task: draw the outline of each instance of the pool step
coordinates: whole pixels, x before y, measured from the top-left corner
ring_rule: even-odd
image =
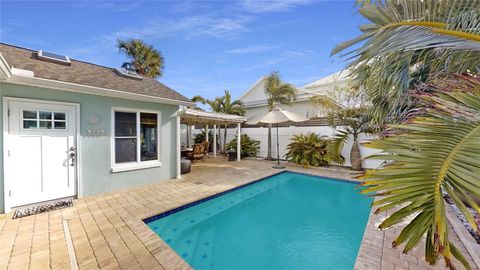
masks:
[[[197,240],[193,254],[193,258],[195,258],[196,264],[198,269],[209,269],[213,266],[210,265],[212,262],[214,247],[216,231],[215,227],[209,227],[200,233]]]
[[[191,232],[188,233],[184,233],[184,234],[181,238],[176,240],[177,243],[175,244],[178,255],[187,261],[191,261],[192,256],[194,252],[196,242],[199,236],[200,232],[200,231],[193,228],[192,228]]]

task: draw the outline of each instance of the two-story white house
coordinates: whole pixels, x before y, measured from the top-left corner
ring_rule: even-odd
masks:
[[[334,73],[301,87],[293,86],[297,89],[297,94],[295,102],[289,106],[283,105],[279,106],[293,112],[310,118],[321,117],[326,115],[326,109],[314,105],[310,100],[312,96],[322,96],[339,105],[346,106],[346,97],[338,89],[345,87],[347,84],[347,76],[346,72],[339,71],[339,72]],[[265,85],[267,77],[261,77],[255,84],[241,95],[238,100],[242,101],[245,107],[247,118],[264,114],[268,112],[267,97],[265,93]]]

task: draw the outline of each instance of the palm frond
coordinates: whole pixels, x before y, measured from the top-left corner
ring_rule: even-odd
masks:
[[[342,108],[339,104],[332,99],[324,95],[315,95],[310,98],[310,101],[315,107],[320,108],[327,112],[333,112]]]
[[[288,160],[296,163],[301,165],[305,167],[316,166],[324,166],[328,164],[327,153],[327,140],[323,137],[319,136],[314,133],[309,133],[305,134],[292,135],[291,142],[287,145],[285,157]]]
[[[345,144],[349,139],[351,134],[347,131],[344,131],[340,130],[335,136],[333,139],[331,139],[327,147],[327,150],[328,156],[331,161],[336,163],[342,165],[345,163],[345,157],[342,156],[341,152]]]
[[[431,0],[420,1],[414,0],[387,0],[383,1],[369,0],[357,0],[358,12],[371,23],[359,27],[363,34],[356,38],[339,44],[332,50],[332,54],[338,54],[344,51],[343,57],[351,62],[348,67],[355,86],[364,88],[369,101],[372,105],[373,120],[380,125],[386,119],[403,119],[405,113],[415,106],[416,100],[409,97],[405,100],[408,89],[414,87],[418,79],[415,67],[419,66],[426,67],[420,76],[421,83],[439,73],[450,72],[477,74],[480,70],[480,12],[480,2],[476,0],[447,0],[443,1]]]
[[[296,98],[296,91],[295,87],[291,85],[286,83],[282,83],[279,72],[278,71],[274,71],[267,77],[264,91],[268,98],[267,100],[268,106],[271,111],[274,107],[279,104],[290,105]]]
[[[197,95],[193,97],[192,96],[191,101],[196,103],[198,102],[204,104],[206,104],[206,99],[203,97],[199,95]]]
[[[475,230],[479,229],[466,205],[467,204],[479,212],[479,207],[471,197],[480,198],[480,158],[480,118],[471,117],[471,112],[480,112],[480,78],[468,76],[455,76],[447,80],[439,81],[430,86],[434,94],[422,94],[418,97],[425,106],[425,113],[410,119],[407,124],[391,125],[393,129],[404,131],[399,134],[369,143],[368,147],[382,149],[382,154],[370,157],[374,159],[388,159],[388,164],[381,169],[366,171],[363,184],[368,187],[361,192],[384,197],[374,202],[374,206],[378,206],[377,212],[401,207],[380,224],[379,228],[386,228],[404,221],[407,216],[414,217],[394,241],[394,247],[405,243],[404,252],[407,252],[417,245],[422,239],[426,240],[425,258],[431,263],[435,263],[443,255],[449,267],[453,256],[463,263],[466,268],[470,269],[467,262],[449,240],[448,229],[443,192],[449,195]]]
[[[120,51],[124,52],[127,57],[132,60],[129,62],[123,63],[122,67],[127,67],[132,69],[141,75],[153,78],[157,78],[162,76],[164,68],[164,60],[163,56],[160,51],[156,50],[152,45],[148,45],[141,40],[137,39],[131,39],[126,41],[118,39],[117,42],[117,46]]]
[[[238,100],[232,101],[230,92],[227,90],[225,90],[225,93],[223,97],[223,101],[221,105],[221,111],[228,114],[243,115],[245,114],[245,110],[243,105],[241,101]]]

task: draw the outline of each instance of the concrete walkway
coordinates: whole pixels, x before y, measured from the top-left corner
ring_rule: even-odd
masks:
[[[143,219],[220,192],[278,172],[271,168],[271,162],[255,160],[243,160],[239,162],[229,162],[222,158],[211,159],[195,164],[190,174],[186,175],[180,180],[168,180],[145,186],[91,196],[76,200],[73,207],[13,220],[12,213],[0,216],[0,269],[187,269],[191,268],[154,233],[143,223]],[[424,262],[418,250],[411,255],[401,255],[401,249],[390,249],[392,237],[399,232],[379,232],[374,225],[378,222],[379,216],[371,216],[364,238],[355,269],[431,269]],[[307,169],[296,166],[288,165],[289,170],[352,180],[349,170],[335,168],[325,168]],[[445,269],[441,264],[433,269]],[[460,250],[464,250],[460,242]]]

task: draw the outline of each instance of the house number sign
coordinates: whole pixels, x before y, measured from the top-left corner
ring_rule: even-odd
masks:
[[[89,136],[96,137],[105,135],[105,130],[94,127],[93,127],[87,130],[88,137]],[[88,121],[92,126],[96,126],[101,123],[102,120],[101,117],[95,114],[93,114],[89,116]]]
[[[88,120],[90,124],[96,126],[94,125],[98,125],[101,121],[102,120],[100,116],[94,114],[89,116]]]

